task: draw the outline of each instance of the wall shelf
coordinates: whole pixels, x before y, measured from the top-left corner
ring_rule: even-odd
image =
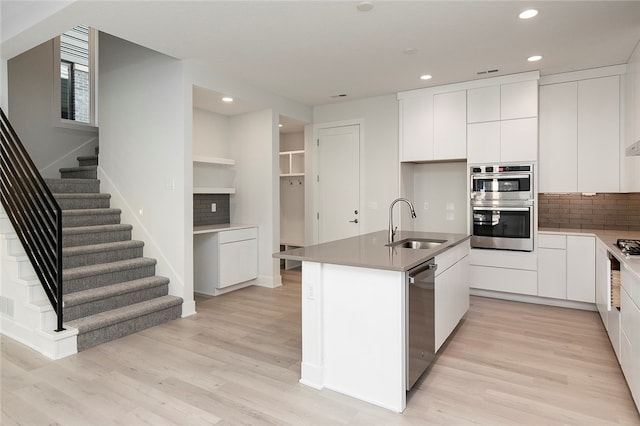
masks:
[[[225,187],[193,187],[193,194],[235,194],[236,190],[235,188]]]
[[[208,164],[217,165],[227,165],[232,166],[236,164],[235,160],[231,159],[215,157],[199,156],[193,155],[193,162],[196,163]]]

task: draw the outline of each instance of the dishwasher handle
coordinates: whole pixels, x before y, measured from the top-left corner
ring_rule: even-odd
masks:
[[[419,266],[409,271],[409,284],[413,284],[417,281],[421,281],[426,277],[434,274],[437,268],[437,264],[433,263],[427,263],[429,264]]]

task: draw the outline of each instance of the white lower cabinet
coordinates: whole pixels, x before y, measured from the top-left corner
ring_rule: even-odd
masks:
[[[595,237],[539,233],[538,244],[538,296],[589,303],[595,303]]]
[[[219,290],[257,278],[258,262],[258,252],[257,227],[245,228],[194,235],[194,291],[200,293],[208,295],[217,295]]]
[[[640,294],[635,294],[640,292],[640,280],[636,277],[623,265],[621,269],[620,312],[620,363],[625,377],[630,389],[636,405],[640,408]]]
[[[470,286],[475,289],[536,296],[538,292],[537,273],[537,258],[534,252],[524,252],[500,250],[472,249],[470,253]]]
[[[436,256],[435,261],[438,266],[435,275],[435,311],[434,315],[435,329],[435,352],[439,349],[457,325],[469,307],[469,240],[457,246],[450,249],[441,255]]]

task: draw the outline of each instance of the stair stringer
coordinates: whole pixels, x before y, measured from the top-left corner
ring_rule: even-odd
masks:
[[[182,297],[183,301],[182,306],[182,318],[196,314],[192,279],[186,281],[191,283],[190,288],[186,288],[185,283],[185,278],[179,275],[144,224],[140,220],[138,216],[100,165],[98,165],[97,173],[101,184],[101,191],[107,193],[111,193],[111,207],[116,207],[121,209],[121,222],[134,225],[132,231],[132,238],[136,240],[141,240],[145,242],[145,256],[156,259],[157,260],[156,273],[169,278],[169,294],[175,296]],[[193,246],[192,242],[189,246]]]
[[[0,263],[2,267],[0,274],[0,333],[18,341],[52,359],[59,359],[77,353],[77,329],[68,327],[65,331],[55,332],[57,325],[57,317],[33,269],[20,241],[11,224],[2,206],[0,206]]]

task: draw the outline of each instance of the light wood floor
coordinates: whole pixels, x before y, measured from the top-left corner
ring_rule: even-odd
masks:
[[[433,366],[411,394],[404,414],[397,414],[327,390],[317,391],[298,383],[301,352],[300,323],[300,273],[294,271],[285,274],[283,288],[272,289],[252,287],[215,298],[197,298],[197,315],[150,329],[57,361],[51,361],[7,337],[1,338],[1,425],[159,425],[260,424],[323,425],[346,424],[373,425],[477,424],[488,425],[571,425],[640,424],[640,419],[597,313],[472,297],[470,311]]]

